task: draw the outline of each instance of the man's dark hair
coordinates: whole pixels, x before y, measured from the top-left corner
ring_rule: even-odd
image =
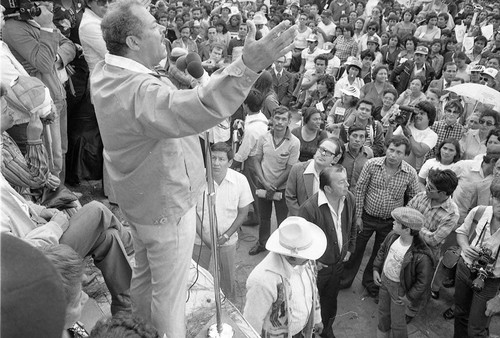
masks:
[[[227,143],[223,142],[217,142],[210,147],[211,152],[223,152],[227,154],[227,157],[230,162],[232,160],[234,156],[232,148]]]
[[[353,133],[357,131],[364,131],[365,137],[368,137],[368,133],[365,127],[363,127],[359,125],[354,125],[350,127],[349,126],[348,133],[349,136]]]
[[[405,146],[405,155],[408,156],[411,152],[411,144],[409,140],[403,135],[395,135],[389,139],[386,143],[387,147],[388,147],[392,144],[396,147],[403,145]]]
[[[495,177],[492,181],[490,187],[490,191],[491,195],[493,198],[500,199],[500,178]]]
[[[249,110],[253,113],[260,111],[262,107],[264,101],[264,97],[262,93],[259,90],[252,88],[243,103],[247,105]]]
[[[486,140],[485,144],[487,145],[489,141],[492,136],[496,136],[499,141],[500,139],[500,128],[495,128],[489,132],[487,137]]]
[[[325,65],[328,66],[328,61],[329,61],[327,56],[324,54],[321,54],[317,55],[314,59],[314,64],[316,64],[316,61],[319,60],[323,60],[325,61]]]
[[[447,62],[444,64],[442,69],[444,73],[446,71],[448,67],[452,66],[456,66],[458,65],[454,62],[452,61],[448,61],[450,62]],[[457,68],[458,70],[458,67]]]
[[[415,107],[420,109],[424,111],[427,115],[429,120],[429,127],[432,126],[436,118],[436,109],[432,103],[428,101],[422,101],[418,103],[417,103]]]
[[[447,196],[451,196],[457,187],[458,185],[458,178],[456,174],[452,170],[448,169],[443,170],[435,169],[430,169],[427,180],[432,183],[436,188],[439,191],[445,192]]]
[[[362,60],[367,57],[370,57],[372,60],[373,62],[375,59],[375,54],[371,51],[367,49],[363,51],[362,51],[360,55],[361,59]]]
[[[474,39],[474,43],[479,42],[477,41],[482,41],[484,43],[485,47],[488,41],[486,37],[482,35],[480,35],[478,36]]]
[[[289,121],[291,118],[291,113],[290,109],[284,106],[278,106],[273,110],[272,114],[273,118],[275,115],[280,115],[287,114]]]
[[[373,112],[374,104],[373,102],[367,99],[363,99],[359,100],[359,101],[356,107],[357,110],[359,108],[361,104],[366,104],[371,106],[371,112]]]
[[[335,164],[334,166],[328,167],[324,169],[320,172],[319,181],[319,185],[321,190],[324,191],[324,187],[331,184],[331,177],[333,173],[337,173],[345,171],[345,169],[342,165],[338,164]]]
[[[96,323],[91,332],[90,337],[95,338],[116,338],[129,337],[152,338],[160,338],[160,335],[154,327],[141,318],[125,312],[121,312],[110,318],[102,319]]]

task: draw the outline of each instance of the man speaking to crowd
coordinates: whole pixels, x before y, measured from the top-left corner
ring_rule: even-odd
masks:
[[[292,43],[296,30],[286,21],[277,26],[265,37],[256,42],[254,23],[248,23],[249,34],[245,42],[243,56],[227,67],[213,74],[209,82],[191,90],[178,90],[167,80],[156,75],[153,69],[167,54],[161,38],[163,29],[145,7],[135,0],[123,0],[110,6],[101,26],[108,51],[104,61],[97,64],[91,78],[91,89],[104,145],[105,164],[110,176],[110,182],[120,207],[132,226],[136,261],[131,286],[131,294],[134,313],[152,322],[161,333],[166,333],[168,337],[185,337],[185,294],[189,267],[195,236],[195,203],[205,180],[198,134],[214,126],[235,112],[243,102],[260,71],[271,65],[273,61],[293,48]]]

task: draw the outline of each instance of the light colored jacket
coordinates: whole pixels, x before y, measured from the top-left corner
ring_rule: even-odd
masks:
[[[258,75],[244,65],[241,59],[212,75],[209,82],[190,90],[176,90],[167,79],[156,77],[143,66],[127,58],[107,54],[105,60],[97,64],[91,77],[91,91],[104,145],[104,160],[117,201],[127,218],[138,225],[166,224],[176,225],[182,216],[195,205],[205,183],[203,160],[198,134],[214,126],[234,113],[244,100]],[[110,64],[111,56],[116,60]]]

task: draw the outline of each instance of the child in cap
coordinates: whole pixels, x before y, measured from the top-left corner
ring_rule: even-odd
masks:
[[[379,318],[377,332],[377,337],[407,337],[407,323],[413,318],[414,314],[406,315],[409,310],[419,309],[425,305],[430,295],[430,287],[434,270],[434,262],[431,250],[419,237],[419,232],[425,221],[424,216],[417,210],[407,207],[401,207],[393,210],[391,214],[394,219],[392,232],[388,234],[381,246],[373,265],[373,275],[375,283],[380,286],[379,297]]]

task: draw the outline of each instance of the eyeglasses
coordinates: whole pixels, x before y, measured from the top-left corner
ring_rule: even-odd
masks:
[[[445,114],[446,114],[455,115],[453,114],[459,115],[459,112],[455,110],[451,109],[445,109]]]
[[[329,156],[334,156],[338,155],[334,153],[321,146],[318,149],[319,153],[324,156],[324,155]]]
[[[480,121],[479,119],[479,124],[484,125],[482,124],[486,124],[486,126],[494,126],[495,124],[495,123],[481,119]]]
[[[430,182],[427,182],[426,187],[426,191],[431,192],[429,193],[440,192],[440,190],[436,189],[437,188],[432,186],[428,183]]]
[[[480,79],[482,81],[488,82],[489,80],[487,77],[481,76]]]

